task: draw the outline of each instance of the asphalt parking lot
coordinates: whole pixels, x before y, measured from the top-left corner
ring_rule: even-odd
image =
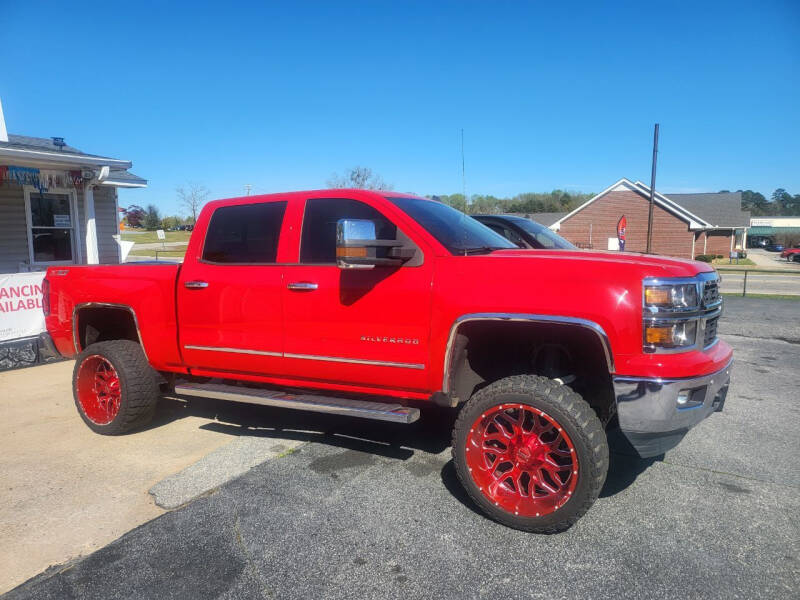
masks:
[[[5,598],[483,598],[658,598],[695,597],[721,598],[796,597],[800,594],[800,428],[800,301],[729,298],[720,334],[737,350],[732,385],[724,411],[707,419],[662,459],[645,461],[634,457],[622,441],[613,437],[611,470],[600,498],[591,511],[568,532],[552,536],[527,535],[491,522],[476,511],[457,483],[448,448],[450,416],[443,412],[426,413],[420,423],[405,426],[206,402],[187,409],[217,416],[199,427],[241,436],[306,442],[292,452],[259,464],[241,477],[184,506],[150,521],[83,559],[54,567],[8,593]]]

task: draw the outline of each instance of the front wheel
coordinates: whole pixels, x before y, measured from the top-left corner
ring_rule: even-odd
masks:
[[[598,496],[606,477],[609,457],[607,441],[602,425],[591,407],[576,393],[569,388],[544,377],[529,375],[518,375],[502,379],[477,392],[462,409],[454,427],[452,453],[459,479],[472,499],[490,517],[512,528],[539,533],[555,533],[569,528],[590,508]]]
[[[128,340],[114,340],[91,344],[78,355],[73,372],[73,389],[76,408],[84,421],[94,432],[106,435],[118,435],[149,422],[152,418],[159,395],[159,390],[156,373],[149,364],[140,345]]]

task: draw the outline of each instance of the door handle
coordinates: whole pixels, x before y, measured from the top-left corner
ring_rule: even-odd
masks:
[[[191,289],[203,289],[208,287],[208,282],[204,281],[195,280],[193,281],[188,281],[184,282],[184,287]]]
[[[312,291],[318,289],[318,284],[314,282],[292,282],[287,285],[287,289],[294,291]]]

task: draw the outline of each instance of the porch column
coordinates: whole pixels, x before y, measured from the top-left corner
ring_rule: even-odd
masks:
[[[84,209],[86,217],[86,225],[85,229],[86,243],[86,256],[87,264],[99,264],[99,254],[97,240],[96,222],[94,201],[93,194],[93,185],[87,184],[84,190]]]

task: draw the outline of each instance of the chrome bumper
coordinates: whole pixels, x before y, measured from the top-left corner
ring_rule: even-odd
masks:
[[[715,411],[721,411],[727,394],[730,378],[731,360],[724,368],[712,374],[694,378],[670,380],[619,376],[614,378],[614,388],[617,405],[617,412],[621,431],[636,450],[643,457],[657,456],[676,446],[690,429]]]

